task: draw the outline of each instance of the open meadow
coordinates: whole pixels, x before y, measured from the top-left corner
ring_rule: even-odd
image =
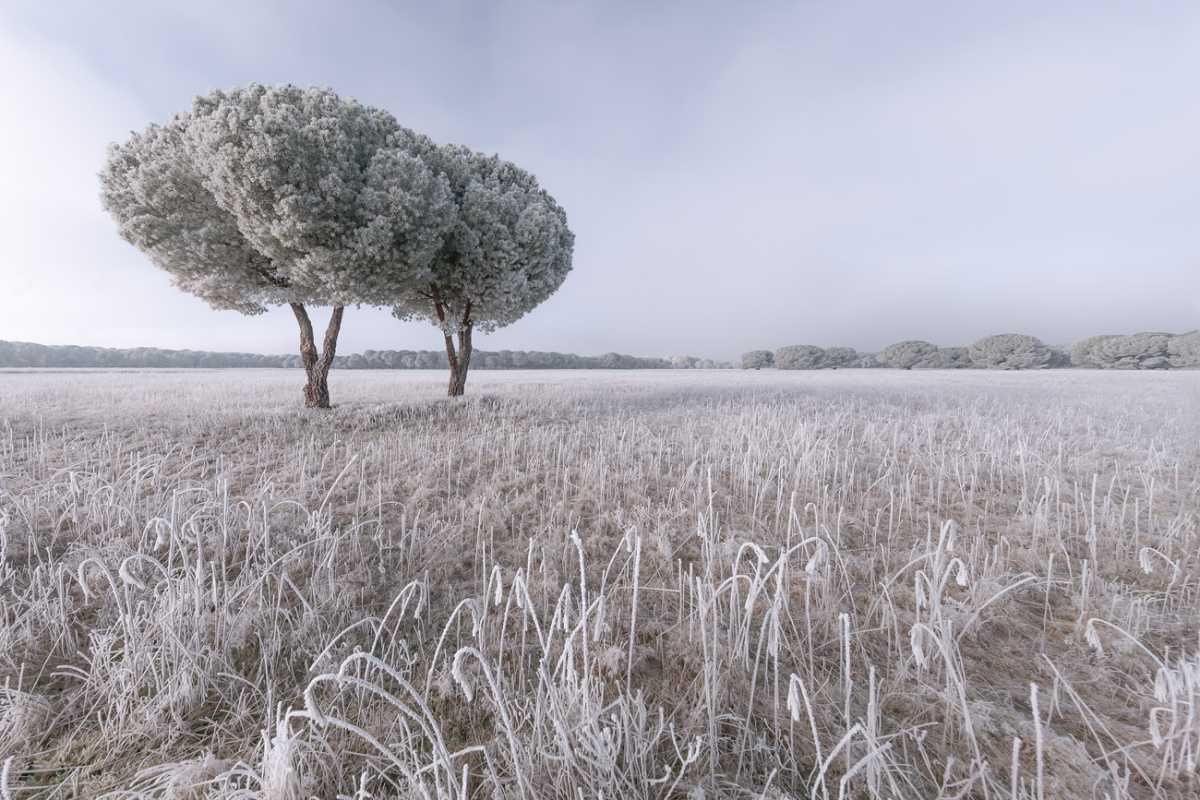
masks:
[[[444,372],[333,371],[331,412],[303,410],[299,370],[0,372],[0,797],[27,798],[564,798],[1194,798],[1200,745],[1200,372],[793,371],[473,372],[465,399],[446,400]]]

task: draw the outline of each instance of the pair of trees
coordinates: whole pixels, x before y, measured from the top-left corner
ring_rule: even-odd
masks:
[[[553,293],[570,272],[574,238],[562,209],[531,174],[506,161],[455,145],[441,145],[400,125],[390,113],[339,97],[329,89],[253,85],[198,97],[190,110],[112,147],[100,176],[103,205],[117,221],[121,235],[172,276],[175,285],[217,308],[258,315],[270,306],[289,305],[300,330],[300,357],[306,372],[305,405],[329,408],[328,378],[347,304],[389,307],[398,319],[429,319],[442,331],[450,372],[448,394],[455,397],[464,391],[475,329],[492,330],[515,321]],[[318,349],[309,306],[331,305],[330,319]]]

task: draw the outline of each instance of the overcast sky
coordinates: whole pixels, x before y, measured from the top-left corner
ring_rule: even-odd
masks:
[[[749,348],[805,343],[873,349],[905,337],[958,345],[990,333],[1018,331],[1062,344],[1089,334],[1200,328],[1200,4],[1193,2],[700,3],[534,2],[110,2],[4,0],[0,8],[0,340],[291,353],[298,337],[289,311],[253,318],[213,310],[172,288],[167,278],[119,236],[99,205],[97,179],[107,143],[187,108],[196,93],[253,82],[322,85],[392,112],[405,126],[514,160],[534,172],[565,207],[577,238],[573,271],[560,291],[522,321],[476,342],[477,347],[731,357]],[[347,311],[340,349],[436,349],[441,341],[433,328],[363,309]]]

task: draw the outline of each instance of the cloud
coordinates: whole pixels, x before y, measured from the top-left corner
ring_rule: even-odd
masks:
[[[14,108],[30,109],[0,132],[0,165],[21,189],[2,193],[0,267],[20,298],[0,298],[0,337],[62,342],[290,351],[296,334],[286,313],[251,319],[213,311],[177,292],[137,253],[117,239],[96,201],[95,177],[106,142],[187,106],[195,93],[254,80],[325,84],[394,112],[403,122],[440,138],[498,152],[532,169],[565,206],[577,236],[575,270],[559,293],[524,320],[478,342],[479,347],[731,356],[751,348],[806,342],[869,349],[914,336],[953,345],[1000,331],[1021,330],[1058,343],[1100,331],[1195,328],[1200,302],[1200,230],[1193,221],[1200,194],[1200,112],[1187,102],[1200,67],[1200,12],[1191,4],[1096,8],[1028,3],[962,4],[928,11],[873,2],[830,5],[696,3],[686,7],[510,2],[491,4],[255,4],[248,16],[221,2],[181,9],[167,4],[128,2],[117,15],[100,5],[19,1],[21,27],[0,28],[0,70]],[[434,347],[438,337],[424,325],[400,325],[383,312],[349,312],[341,350]]]

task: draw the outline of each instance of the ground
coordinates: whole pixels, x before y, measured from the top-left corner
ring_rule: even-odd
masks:
[[[357,371],[332,374],[333,412],[304,411],[298,371],[0,372],[0,797],[384,798],[1189,797],[1200,738],[1200,373],[838,371],[474,372],[465,400],[445,400],[442,373]]]

